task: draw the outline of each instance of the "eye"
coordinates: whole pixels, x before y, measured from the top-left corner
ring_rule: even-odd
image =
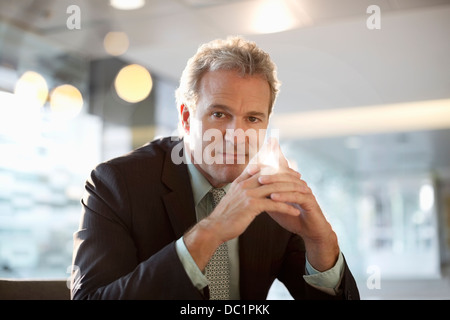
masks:
[[[253,116],[249,116],[251,117],[248,117],[248,121],[252,123],[255,123],[259,121],[259,119]]]
[[[214,112],[212,115],[216,118],[224,118],[225,116],[226,115],[222,112]]]

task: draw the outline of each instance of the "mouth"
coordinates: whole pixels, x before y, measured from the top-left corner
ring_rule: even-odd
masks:
[[[221,157],[224,159],[224,163],[227,164],[233,163],[240,164],[245,164],[248,156],[248,154],[230,153],[219,153],[219,157]]]

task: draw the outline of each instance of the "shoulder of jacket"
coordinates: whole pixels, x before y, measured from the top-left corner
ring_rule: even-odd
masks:
[[[127,163],[130,161],[150,161],[154,160],[158,161],[164,158],[165,155],[173,149],[173,147],[179,143],[181,143],[182,139],[175,137],[165,137],[161,138],[155,139],[146,144],[131,151],[122,155],[104,161],[105,164],[119,165],[125,162]]]

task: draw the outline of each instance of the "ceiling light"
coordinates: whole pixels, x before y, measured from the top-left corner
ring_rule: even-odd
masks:
[[[141,8],[145,5],[145,0],[110,0],[110,5],[115,8],[121,10],[133,10]]]
[[[299,25],[299,22],[295,15],[293,10],[285,0],[263,0],[254,11],[251,21],[253,31],[257,33],[272,33],[284,31],[291,29]]]

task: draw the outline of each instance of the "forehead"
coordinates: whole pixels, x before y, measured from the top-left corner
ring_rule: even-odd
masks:
[[[247,75],[243,76],[235,70],[230,70],[207,71],[202,77],[199,84],[199,102],[206,103],[223,103],[230,107],[237,105],[242,106],[259,106],[269,108],[270,102],[270,87],[267,80],[261,75]]]

